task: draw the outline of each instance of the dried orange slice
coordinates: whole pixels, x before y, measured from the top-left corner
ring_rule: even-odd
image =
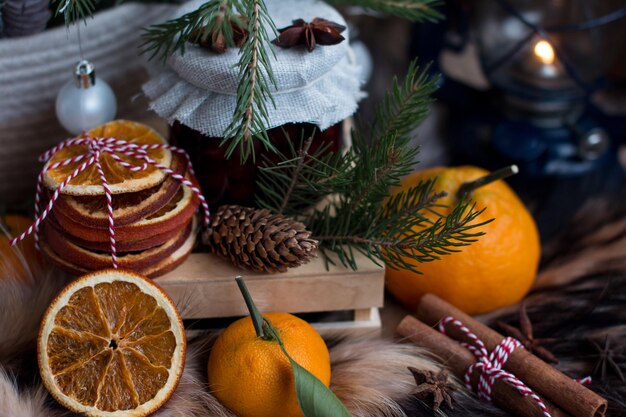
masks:
[[[38,341],[38,359],[41,376],[45,386],[57,401],[70,410],[90,416],[121,416],[136,417],[149,415],[162,406],[174,392],[183,372],[186,347],[184,328],[180,316],[171,300],[162,289],[148,279],[130,271],[109,269],[83,276],[66,287],[50,305],[43,318]]]
[[[99,159],[112,193],[117,194],[135,192],[153,187],[161,183],[165,178],[165,174],[153,166],[141,171],[134,172],[122,166],[108,154],[104,152]],[[140,123],[124,120],[115,120],[92,129],[87,134],[94,138],[115,138],[139,145],[150,144],[166,144],[165,139],[149,126]],[[53,191],[87,159],[52,169],[47,168],[55,163],[63,161],[82,154],[88,154],[88,147],[83,145],[65,147],[55,154],[44,166],[44,184]],[[94,163],[70,182],[63,190],[63,194],[79,196],[90,195],[103,195],[104,191],[98,170]],[[166,149],[147,150],[148,157],[165,166],[170,167],[172,160],[172,153]],[[143,161],[134,157],[118,154],[121,159],[131,164],[139,166],[143,165]]]

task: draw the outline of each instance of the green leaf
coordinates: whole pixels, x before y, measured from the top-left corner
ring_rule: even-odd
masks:
[[[316,377],[303,367],[293,360],[285,348],[277,332],[268,320],[264,320],[264,331],[277,341],[281,349],[289,360],[293,370],[297,397],[301,409],[305,417],[350,417],[350,414],[345,407],[332,391],[327,387]]]
[[[320,380],[292,359],[289,358],[294,373],[297,395],[300,407],[306,417],[349,417],[350,414],[341,402],[330,389],[325,386]]]

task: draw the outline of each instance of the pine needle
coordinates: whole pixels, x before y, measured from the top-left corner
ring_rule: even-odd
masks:
[[[370,138],[374,140],[379,137],[394,134],[401,138],[406,136],[421,123],[428,114],[430,105],[432,101],[431,95],[438,89],[439,77],[429,77],[428,72],[431,65],[427,65],[422,71],[418,68],[417,59],[410,63],[405,79],[401,83],[394,77],[391,89],[387,93],[378,108],[374,122],[370,129]]]
[[[444,3],[440,0],[327,0],[327,2],[337,5],[348,5],[357,6],[397,16],[413,21],[421,22],[425,21],[434,22],[443,18],[443,15],[434,8]]]
[[[274,105],[274,101],[269,88],[277,86],[269,59],[274,58],[273,50],[269,47],[270,37],[265,26],[270,28],[272,35],[276,35],[276,29],[263,0],[241,0],[240,11],[245,16],[248,23],[248,38],[240,50],[240,59],[238,64],[240,80],[237,90],[237,103],[231,124],[227,127],[223,143],[228,143],[226,156],[230,157],[235,150],[239,149],[242,162],[246,161],[251,155],[254,161],[254,139],[258,139],[267,150],[277,151],[266,132],[268,124],[268,103]]]
[[[258,191],[257,198],[257,205],[277,213],[286,214],[297,218],[304,207],[308,207],[323,199],[327,195],[347,190],[352,184],[352,154],[343,155],[329,152],[330,142],[317,148],[314,152],[310,152],[309,144],[313,138],[296,140],[288,139],[289,149],[287,154],[278,151],[276,156],[280,162],[275,164],[274,159],[264,156],[261,162],[257,182]],[[297,149],[295,147],[298,143],[302,145]]]

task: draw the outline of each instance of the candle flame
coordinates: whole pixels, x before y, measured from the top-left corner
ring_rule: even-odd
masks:
[[[544,40],[539,40],[535,45],[534,49],[534,53],[539,59],[542,63],[547,65],[555,63],[555,55],[554,50],[550,43]]]

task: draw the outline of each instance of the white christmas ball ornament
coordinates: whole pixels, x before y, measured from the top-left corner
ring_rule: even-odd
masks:
[[[116,98],[110,86],[101,79],[96,79],[93,67],[88,61],[81,61],[76,65],[75,78],[64,85],[56,98],[56,114],[62,126],[71,133],[76,135],[114,119],[117,111]]]

